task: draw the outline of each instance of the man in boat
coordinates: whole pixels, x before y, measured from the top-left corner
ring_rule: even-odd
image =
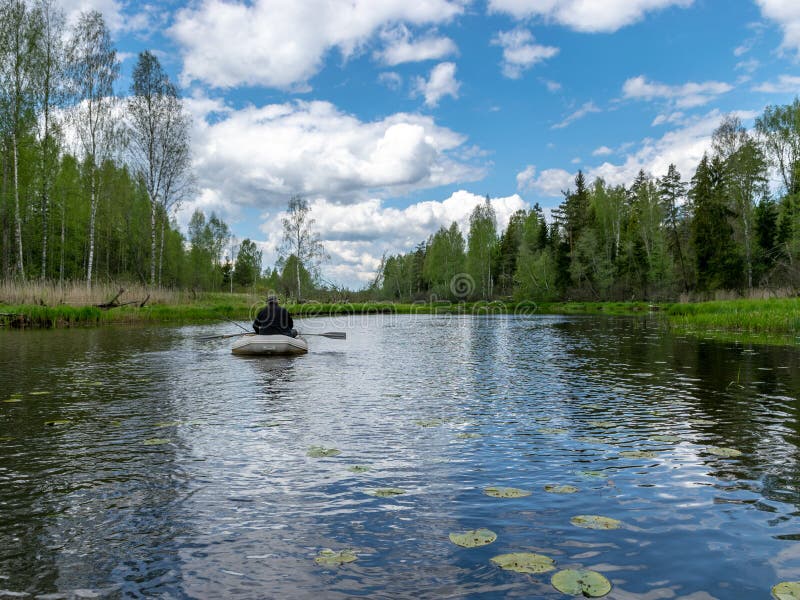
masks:
[[[297,337],[298,333],[293,327],[293,321],[287,310],[279,305],[277,299],[273,294],[267,297],[267,303],[265,307],[260,310],[253,324],[253,328],[256,334],[263,335],[283,335],[291,337]]]

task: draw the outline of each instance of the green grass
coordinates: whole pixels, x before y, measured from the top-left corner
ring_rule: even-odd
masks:
[[[800,298],[786,298],[782,299],[716,301],[709,302],[672,304],[667,310],[666,315],[670,328],[679,332],[725,340],[754,341],[768,343],[789,343],[796,344],[800,335]]]
[[[499,314],[618,315],[658,315],[673,332],[728,341],[779,344],[797,344],[800,339],[800,298],[761,300],[741,300],[651,305],[643,302],[560,302],[540,303],[528,302],[414,303],[369,302],[359,303],[306,303],[286,306],[294,317],[306,317],[381,314],[455,314],[474,315]],[[263,304],[257,297],[245,294],[205,293],[190,298],[181,298],[181,304],[157,303],[140,308],[134,305],[104,310],[91,306],[41,306],[32,304],[0,305],[0,326],[48,327],[64,327],[121,323],[166,322],[181,323],[221,321],[227,319],[250,321]]]

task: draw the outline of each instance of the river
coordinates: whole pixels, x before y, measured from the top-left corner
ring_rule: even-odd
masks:
[[[232,325],[0,331],[0,597],[65,598],[427,598],[567,598],[550,584],[550,574],[521,574],[499,568],[489,559],[503,553],[534,552],[550,556],[559,568],[584,568],[602,573],[614,586],[607,599],[751,600],[770,597],[770,588],[781,580],[800,580],[800,349],[745,346],[672,336],[655,321],[621,318],[521,316],[517,317],[380,316],[301,320],[298,328],[306,332],[347,331],[347,341],[309,337],[310,353],[296,358],[246,358],[230,355],[230,340],[197,341],[199,335],[232,332]],[[449,541],[449,533],[488,527],[498,538],[482,548],[463,548]],[[621,521],[617,530],[577,528],[570,520],[577,515],[600,515]],[[358,560],[338,566],[318,565],[315,559],[324,548],[353,550]],[[494,485],[532,492],[521,498],[495,498],[484,492]],[[579,491],[563,495],[544,491],[544,485],[573,485]],[[312,447],[340,450],[327,457],[310,456]],[[375,492],[388,487],[404,493],[383,497]]]

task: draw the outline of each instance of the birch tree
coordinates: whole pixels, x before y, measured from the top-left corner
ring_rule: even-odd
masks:
[[[151,207],[151,256],[150,273],[151,285],[155,285],[157,272],[160,286],[162,273],[165,222],[173,208],[189,193],[193,185],[190,167],[189,134],[189,122],[176,88],[171,82],[156,56],[149,51],[140,53],[134,72],[128,102],[128,129],[131,143],[129,149],[131,166],[135,175],[144,185]],[[160,216],[161,241],[157,255],[157,222]]]
[[[16,264],[15,269],[17,276],[24,280],[25,276],[20,198],[19,164],[20,160],[20,141],[27,129],[25,119],[30,117],[29,111],[33,108],[35,95],[34,65],[36,53],[37,39],[41,32],[40,24],[35,11],[31,11],[24,0],[3,0],[0,4],[0,117],[2,128],[11,141],[13,180],[14,226],[14,242],[16,253]]]
[[[88,169],[90,192],[90,214],[87,271],[87,285],[91,288],[94,261],[95,239],[95,227],[98,199],[98,166],[111,155],[116,137],[114,114],[115,103],[113,85],[119,74],[119,65],[109,31],[100,13],[95,11],[81,13],[70,43],[68,69],[69,81],[75,104],[72,114],[75,132]]]
[[[282,221],[283,229],[283,241],[279,251],[281,260],[285,262],[292,256],[296,257],[294,273],[296,281],[297,297],[298,302],[302,299],[301,278],[301,269],[305,269],[313,275],[317,275],[320,263],[328,257],[320,240],[318,233],[313,230],[315,220],[309,217],[310,209],[306,200],[300,196],[295,195],[289,200],[287,215]]]
[[[56,0],[37,0],[36,9],[41,25],[41,33],[38,37],[36,80],[38,111],[40,115],[37,127],[40,158],[40,197],[42,222],[41,275],[42,280],[47,279],[48,259],[48,239],[51,192],[59,160],[59,144],[60,125],[55,118],[55,110],[63,102],[65,49],[64,44],[64,14],[56,4]]]

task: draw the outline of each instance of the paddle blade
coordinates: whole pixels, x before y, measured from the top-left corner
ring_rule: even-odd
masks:
[[[324,333],[303,333],[300,335],[307,336],[319,336],[328,338],[333,339],[337,339],[346,340],[346,332],[326,332]]]
[[[344,332],[327,332],[320,335],[327,337],[331,339],[342,339],[342,340],[346,339],[346,333]]]

